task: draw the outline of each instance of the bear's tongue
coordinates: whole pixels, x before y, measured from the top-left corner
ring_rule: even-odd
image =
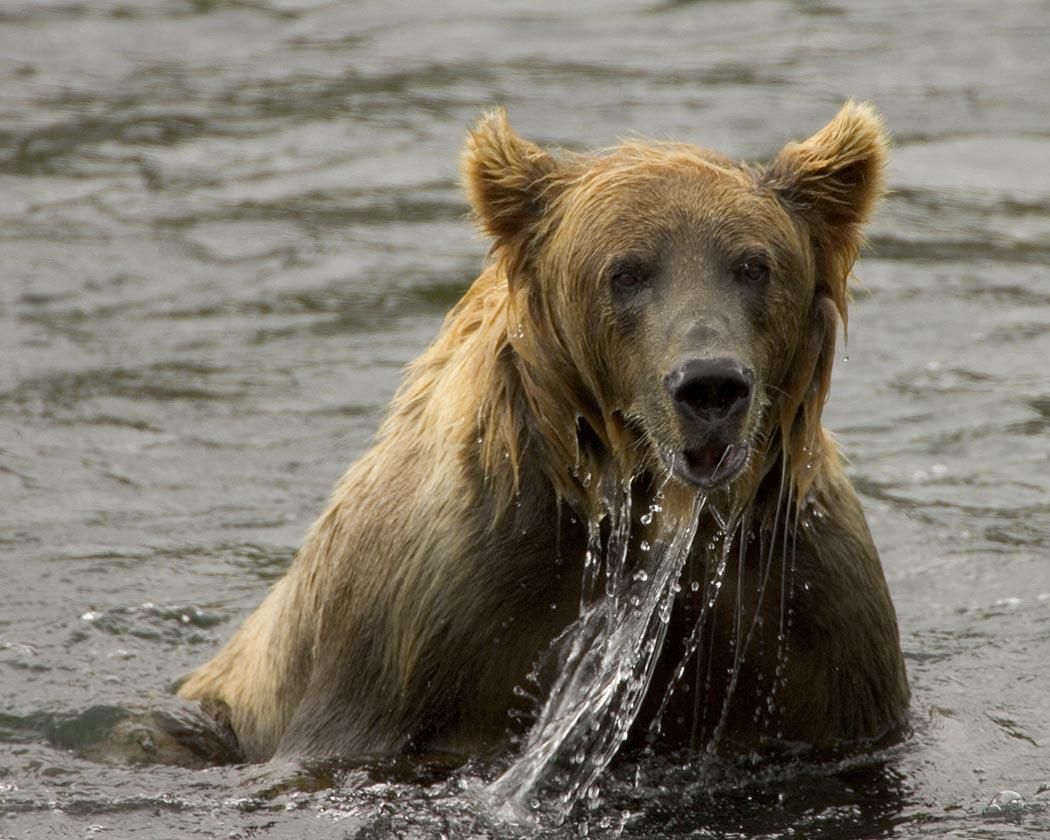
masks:
[[[690,471],[696,474],[710,476],[716,472],[728,455],[729,445],[723,444],[712,444],[699,449],[685,450],[683,453]]]
[[[671,459],[670,466],[677,476],[685,481],[710,491],[735,477],[746,466],[749,450],[746,443],[730,443],[718,442],[699,447],[680,450]]]

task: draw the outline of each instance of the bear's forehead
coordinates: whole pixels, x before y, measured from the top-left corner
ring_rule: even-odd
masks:
[[[641,165],[622,163],[593,170],[589,177],[579,178],[556,219],[550,219],[552,236],[544,250],[552,265],[585,276],[597,276],[622,259],[639,259],[674,270],[693,267],[698,262],[717,264],[749,252],[765,252],[778,264],[789,265],[805,258],[807,237],[802,222],[787,211],[771,188],[764,186],[760,173],[723,157],[704,159],[690,149],[680,156],[673,151],[659,159],[650,157]]]
[[[618,222],[625,214],[651,219],[660,218],[673,208],[678,214],[713,215],[752,215],[766,206],[772,211],[780,205],[770,191],[763,189],[755,171],[746,165],[713,151],[681,144],[629,144],[589,160],[582,165],[565,196],[563,207],[567,213],[585,214],[598,223],[604,216]]]
[[[666,241],[682,237],[715,236],[719,238],[789,236],[794,228],[785,210],[772,191],[764,187],[756,171],[725,156],[696,147],[674,144],[639,145],[631,144],[588,162],[563,199],[562,233],[582,244],[596,236],[617,238],[623,241],[660,239]]]
[[[662,180],[679,178],[688,180],[745,182],[750,179],[750,171],[745,164],[719,152],[690,144],[667,142],[629,142],[583,160],[584,178],[622,178],[626,180],[653,178]]]

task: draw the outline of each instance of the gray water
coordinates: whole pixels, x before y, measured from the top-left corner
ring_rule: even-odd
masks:
[[[101,1],[3,0],[0,13],[0,837],[492,837],[526,830],[496,824],[469,791],[493,769],[477,767],[451,779],[318,767],[221,767],[207,770],[106,766],[80,755],[133,699],[156,695],[215,651],[283,570],[337,477],[368,443],[405,363],[420,352],[481,264],[486,246],[470,229],[455,174],[464,129],[483,106],[504,103],[522,134],[569,147],[607,145],[626,134],[674,136],[756,159],[821,126],[849,95],[876,103],[896,135],[889,197],[872,230],[826,417],[847,452],[895,597],[914,695],[912,739],[887,753],[830,766],[703,767],[643,758],[616,765],[602,778],[600,795],[547,835],[751,837],[990,837],[1050,834],[1050,683],[1050,4],[1039,2],[515,2]]]

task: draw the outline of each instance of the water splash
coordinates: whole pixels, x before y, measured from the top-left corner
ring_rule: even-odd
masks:
[[[596,781],[623,743],[644,699],[665,634],[677,581],[688,556],[706,498],[698,493],[684,522],[663,514],[658,498],[638,520],[650,529],[645,574],[632,574],[627,563],[632,531],[630,482],[626,482],[613,499],[606,499],[608,534],[603,546],[600,519],[589,523],[580,617],[561,634],[550,654],[557,657],[558,676],[517,761],[487,788],[486,794],[511,818],[519,819],[540,802],[555,803],[555,818],[561,822],[580,798],[597,798]]]

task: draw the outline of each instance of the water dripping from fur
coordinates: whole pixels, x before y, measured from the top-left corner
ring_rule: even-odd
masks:
[[[580,615],[558,638],[547,655],[555,657],[558,675],[518,758],[484,793],[508,819],[520,820],[543,803],[545,811],[554,802],[554,818],[560,823],[580,799],[597,800],[596,781],[624,742],[644,699],[663,641],[681,573],[689,555],[706,496],[697,494],[687,515],[681,520],[663,511],[660,491],[637,520],[646,529],[645,570],[630,570],[628,556],[632,543],[631,481],[605,499],[605,516],[589,522]]]
[[[649,728],[650,738],[658,736],[666,712],[675,694],[687,681],[687,670],[691,661],[695,664],[691,687],[694,700],[693,725],[689,742],[692,749],[715,754],[725,729],[741,672],[745,664],[771,582],[779,581],[779,625],[776,637],[775,669],[767,694],[757,700],[754,715],[756,724],[764,717],[772,735],[779,739],[782,735],[773,724],[776,718],[778,695],[783,689],[789,652],[788,640],[793,610],[791,606],[800,512],[795,502],[795,491],[782,464],[780,485],[776,502],[776,516],[768,529],[753,524],[749,508],[724,520],[713,507],[708,509],[719,525],[720,546],[716,538],[706,546],[705,576],[703,582],[695,580],[689,585],[692,592],[701,592],[700,605],[673,676],[666,688]],[[706,628],[712,644],[715,633],[709,621],[725,582],[727,568],[733,550],[737,551],[736,594],[730,643],[733,660],[727,675],[723,676],[711,673],[711,650],[706,657],[702,648]],[[745,585],[748,547],[756,538],[760,538],[757,598],[751,615],[746,614],[742,593]],[[727,680],[716,724],[710,732],[701,731],[700,723],[705,717],[714,681],[719,678]]]

